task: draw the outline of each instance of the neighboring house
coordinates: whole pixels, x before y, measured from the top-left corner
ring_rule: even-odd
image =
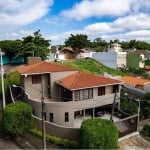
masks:
[[[93,50],[94,49],[80,49],[76,57],[77,59],[84,58],[91,58],[93,53],[94,53]]]
[[[64,55],[64,60],[67,60],[67,59],[74,59],[76,57],[75,51],[71,47],[65,47],[60,50],[60,53],[58,54],[58,59],[60,57],[59,54],[61,55]],[[62,57],[62,56],[61,56]]]
[[[144,68],[145,64],[145,62],[148,58],[149,55],[148,55],[147,51],[143,51],[137,50],[136,51],[128,52],[127,55],[127,67],[130,68],[136,68],[134,69],[140,68]]]
[[[24,64],[25,62],[25,60],[23,56],[21,56],[13,58],[8,57],[3,51],[2,56],[3,63],[4,65],[11,64]]]
[[[110,51],[106,52],[100,52],[94,53],[92,54],[92,58],[96,59],[98,61],[104,65],[109,67],[111,68],[118,69],[116,68],[121,68],[126,66],[126,54],[128,53],[124,52],[115,52]]]
[[[127,92],[130,96],[131,97],[135,98],[140,99],[143,97],[146,92],[150,92],[150,80],[147,80],[142,78],[134,77],[126,76],[122,78],[122,79],[124,83],[125,84],[123,84],[126,89]]]
[[[47,62],[41,62],[36,64],[25,66],[18,69],[21,76],[21,85],[25,90],[28,96],[28,103],[32,106],[34,115],[41,118],[41,92],[43,93],[44,101],[45,120],[52,123],[63,126],[68,127],[75,127],[75,119],[81,116],[84,117],[88,114],[95,118],[97,112],[101,111],[102,107],[109,106],[109,109],[112,110],[112,106],[114,99],[115,92],[119,98],[116,99],[116,103],[119,103],[120,87],[121,81],[119,80],[109,78],[97,75],[90,74],[78,71],[72,68],[71,68],[56,64]]]
[[[110,46],[108,50],[108,51],[113,52],[122,52],[121,44],[117,43],[113,43],[111,44],[110,45]]]

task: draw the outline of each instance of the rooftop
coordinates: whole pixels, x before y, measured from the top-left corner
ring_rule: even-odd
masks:
[[[24,66],[18,68],[18,72],[21,74],[28,74],[39,73],[54,72],[70,71],[76,70],[70,67],[66,67],[62,65],[54,64],[56,63],[45,62],[43,61],[38,63],[35,64]]]
[[[57,85],[58,84],[68,89],[78,89],[92,87],[102,86],[114,84],[119,84],[122,82],[119,80],[113,79],[98,75],[95,75],[82,72],[77,72],[62,79],[57,81]]]
[[[150,80],[148,80],[141,78],[133,77],[129,76],[125,76],[121,79],[125,82],[124,83],[131,85],[133,85],[135,87],[139,85],[142,86],[144,86],[144,84],[150,82]]]

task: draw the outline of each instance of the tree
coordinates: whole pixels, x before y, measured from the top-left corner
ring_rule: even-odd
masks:
[[[65,45],[67,46],[71,46],[74,50],[76,50],[88,47],[90,43],[89,39],[88,41],[88,36],[83,34],[77,34],[75,35],[71,34],[71,36],[65,41]]]
[[[30,35],[26,37],[23,37],[22,47],[22,51],[21,49],[20,54],[25,56],[26,57],[32,56],[35,57],[41,57],[43,60],[47,58],[49,51],[48,47],[50,46],[50,40],[47,40],[43,38],[40,32],[40,30],[39,30],[35,32],[34,32],[33,36]]]
[[[92,41],[90,47],[95,48],[95,49],[97,52],[102,51],[105,49],[108,44],[106,41],[101,38],[97,38],[93,40],[93,43]]]
[[[140,111],[141,109],[140,113],[140,117],[144,119],[149,118],[150,118],[150,93],[145,93],[140,103],[141,105]]]
[[[15,137],[22,136],[23,136],[23,134],[27,131],[32,128],[33,124],[32,110],[31,106],[30,106],[26,103],[18,101],[16,103],[12,103],[7,105],[6,106],[4,110],[3,117],[3,127],[6,134],[6,135]]]
[[[79,147],[82,149],[117,149],[118,139],[118,131],[116,126],[109,120],[102,119],[96,118],[92,119],[88,119],[82,122],[81,128],[80,135]]]
[[[16,57],[18,56],[18,52],[21,51],[22,45],[22,41],[20,40],[13,40],[15,41],[11,40],[3,40],[5,41],[0,41],[0,48],[1,48],[3,52],[5,52],[7,56],[11,58]]]

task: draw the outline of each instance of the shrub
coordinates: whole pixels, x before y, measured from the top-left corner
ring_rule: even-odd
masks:
[[[46,141],[48,141],[48,142],[63,146],[65,148],[77,148],[78,147],[78,143],[75,141],[70,140],[68,139],[64,139],[54,136],[47,134],[46,135]],[[31,134],[36,135],[36,136],[41,138],[42,136],[42,132],[36,129],[31,129],[30,132]]]
[[[150,124],[146,124],[143,128],[141,132],[139,133],[143,136],[146,137],[150,137]]]
[[[10,85],[14,85],[12,84],[16,85],[20,85],[20,76],[18,72],[16,71],[14,72],[10,72],[7,76],[9,84]]]
[[[103,119],[96,118],[94,119],[88,119],[84,121],[83,122],[81,126],[80,139],[79,143],[79,147],[83,149],[115,149],[119,146],[117,146],[118,140],[118,132],[117,128],[111,121]]]
[[[32,108],[27,104],[23,102],[19,102],[19,101],[15,103],[8,104],[4,110],[3,117],[3,127],[5,131],[5,132],[8,136],[19,137],[17,136],[22,136],[27,130],[31,129],[33,125]]]

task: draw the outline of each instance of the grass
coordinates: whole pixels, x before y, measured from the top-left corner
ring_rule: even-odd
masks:
[[[105,72],[108,72],[106,73],[119,76],[123,76],[127,75],[126,73],[110,68],[105,66],[97,61],[93,59],[76,59],[78,60],[69,61],[65,61],[64,60],[63,65],[72,67],[78,70],[89,73],[96,74],[101,74]]]

